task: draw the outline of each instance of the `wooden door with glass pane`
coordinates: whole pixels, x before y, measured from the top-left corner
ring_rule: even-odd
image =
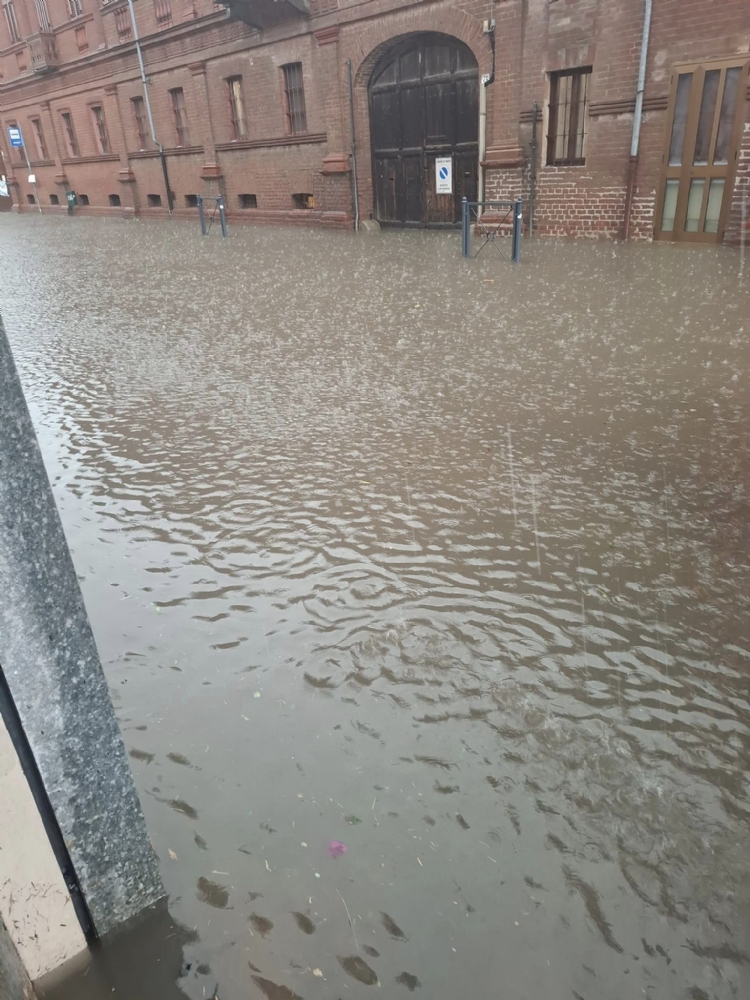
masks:
[[[699,64],[677,68],[673,76],[668,118],[669,123],[655,218],[655,239],[692,242],[719,242],[722,238],[731,196],[732,182],[746,100],[749,64],[740,57],[720,63]]]

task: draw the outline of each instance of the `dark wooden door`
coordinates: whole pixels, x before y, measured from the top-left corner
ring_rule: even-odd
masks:
[[[655,239],[690,242],[716,242],[722,239],[731,197],[732,183],[738,152],[748,78],[748,63],[745,56],[717,63],[681,66],[673,74],[664,154],[655,218]]]
[[[393,48],[374,69],[369,88],[375,218],[382,224],[419,227],[453,225],[460,221],[462,196],[476,200],[478,155],[478,75],[476,59],[463,43],[444,35],[421,35]],[[453,162],[453,194],[436,194],[435,158],[450,156]]]

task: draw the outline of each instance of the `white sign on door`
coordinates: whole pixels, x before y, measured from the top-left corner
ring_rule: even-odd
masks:
[[[436,179],[436,194],[453,194],[452,173],[452,157],[437,157],[435,161]]]
[[[4,175],[0,177],[0,197],[8,197],[8,191],[6,179]]]

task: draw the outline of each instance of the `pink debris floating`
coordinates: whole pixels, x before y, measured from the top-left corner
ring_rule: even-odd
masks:
[[[328,846],[328,854],[335,859],[347,852],[347,848],[345,844],[335,840],[331,840]]]

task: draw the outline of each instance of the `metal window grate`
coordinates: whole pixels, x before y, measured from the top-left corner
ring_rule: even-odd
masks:
[[[586,119],[588,107],[588,88],[591,75],[591,67],[551,73],[550,80],[549,124],[547,139],[547,165],[583,165],[585,161],[585,151]]]
[[[128,7],[119,9],[114,12],[114,20],[118,38],[119,41],[125,41],[132,38],[132,26]]]
[[[233,141],[247,137],[248,133],[244,102],[242,91],[242,76],[228,78],[227,82],[229,95],[230,110],[232,137]]]
[[[175,123],[177,145],[183,147],[189,146],[190,142],[186,110],[184,100],[184,93],[183,88],[176,88],[169,91]]]
[[[41,160],[49,160],[48,152],[42,128],[41,121],[39,118],[32,118],[31,121],[38,155]]]
[[[70,20],[71,19],[81,16],[83,12],[82,5],[82,0],[67,0]]]
[[[110,146],[103,109],[101,106],[92,106],[91,111],[94,123],[97,142],[101,153],[107,155],[110,153]]]
[[[305,100],[302,67],[302,63],[291,63],[283,66],[285,99],[287,122],[287,130],[289,134],[305,133],[307,129]]]
[[[20,41],[20,35],[14,7],[13,0],[6,0],[3,6],[9,34],[10,42],[14,44]]]
[[[132,104],[134,115],[139,146],[141,150],[149,148],[149,132],[144,99],[141,97],[136,97],[132,99]]]
[[[63,112],[61,116],[62,117],[69,155],[74,158],[79,156],[79,150],[74,128],[71,114],[68,112]]]
[[[171,27],[173,22],[170,0],[154,0],[154,7],[157,24],[163,28]]]
[[[37,16],[41,32],[49,32],[52,30],[49,15],[46,4],[46,0],[34,0]]]

